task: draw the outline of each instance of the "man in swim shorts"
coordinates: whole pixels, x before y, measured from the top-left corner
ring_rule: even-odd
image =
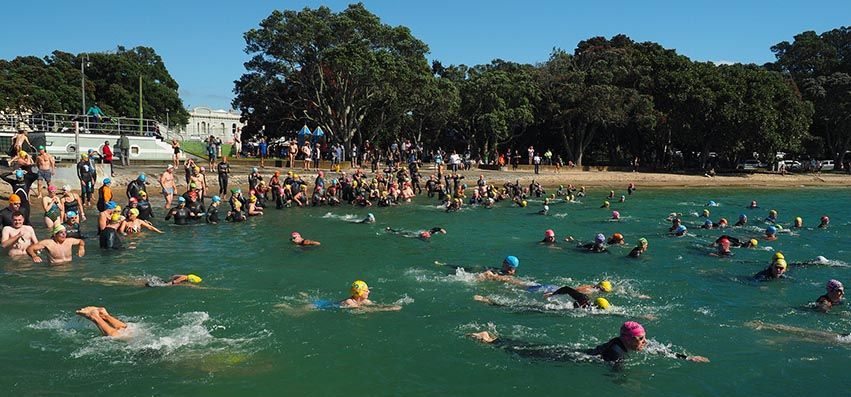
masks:
[[[176,185],[174,177],[174,165],[169,165],[166,171],[160,176],[159,181],[161,188],[165,201],[165,209],[170,210],[172,207],[172,203],[176,189]]]
[[[85,254],[85,244],[83,240],[67,237],[64,225],[58,223],[52,230],[52,238],[43,240],[31,245],[26,248],[26,252],[32,259],[36,263],[40,263],[43,261],[39,254],[42,249],[47,249],[51,264],[59,264],[71,262],[72,258],[72,247],[78,245],[78,257],[83,257]]]
[[[12,225],[2,227],[2,248],[8,250],[8,256],[22,256],[27,254],[26,249],[31,245],[36,244],[38,240],[32,227],[24,224],[24,215],[18,211],[12,212]]]
[[[55,158],[50,154],[46,152],[44,146],[38,146],[38,154],[36,157],[36,163],[38,170],[37,191],[38,197],[42,197],[41,182],[43,179],[45,182],[45,186],[49,186],[53,175],[55,175]]]

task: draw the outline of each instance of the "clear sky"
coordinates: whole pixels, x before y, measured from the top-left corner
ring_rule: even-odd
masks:
[[[529,63],[544,61],[554,46],[573,51],[578,41],[595,36],[611,36],[622,32],[637,41],[654,41],[699,61],[758,63],[773,61],[771,46],[807,29],[820,32],[851,23],[851,0],[814,2],[725,0],[707,1],[622,1],[618,0],[596,1],[444,1],[365,0],[366,7],[388,24],[409,26],[414,35],[430,46],[429,58],[448,64],[481,64],[496,58]],[[122,1],[30,1],[4,2],[0,34],[0,59],[10,59],[22,55],[44,56],[56,49],[74,53],[108,51],[119,45],[130,47],[141,45],[153,47],[163,58],[167,68],[180,85],[180,95],[187,107],[202,106],[229,108],[232,97],[233,82],[243,73],[245,59],[243,33],[254,27],[274,9],[299,9],[326,5],[339,12],[351,1],[184,1],[180,0]]]

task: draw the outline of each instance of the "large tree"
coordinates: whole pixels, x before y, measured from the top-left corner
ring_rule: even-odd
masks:
[[[361,139],[372,132],[390,129],[395,132],[405,116],[414,111],[416,95],[432,76],[425,57],[429,47],[413,36],[408,28],[401,26],[395,27],[384,24],[361,4],[354,4],[336,14],[327,7],[297,11],[274,11],[255,28],[245,33],[246,52],[253,56],[245,65],[247,71],[235,84],[236,97],[233,103],[254,128],[265,125],[267,134],[277,136],[291,132],[292,126],[304,123],[322,127],[330,139],[349,144],[358,133]]]

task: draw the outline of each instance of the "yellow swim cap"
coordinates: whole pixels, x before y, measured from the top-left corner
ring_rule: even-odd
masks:
[[[187,274],[187,280],[191,283],[192,283],[196,284],[201,283],[202,279],[198,276],[193,274],[189,274],[188,276]]]
[[[361,280],[357,280],[352,283],[350,291],[353,297],[364,297],[369,290],[368,284]]]
[[[774,263],[774,265],[780,268],[787,268],[787,264],[785,260],[786,259],[777,259]]]
[[[136,208],[131,208],[129,211],[130,215],[137,216],[137,218],[139,214],[139,210]]]
[[[611,305],[610,304],[605,298],[600,297],[595,299],[595,305],[599,307],[600,309],[605,310],[609,309]]]
[[[802,223],[802,218],[800,217],[796,217],[795,219],[797,222]]]
[[[758,240],[754,239],[751,239],[750,242],[751,246],[756,247],[758,244]]]
[[[785,259],[785,256],[781,253],[783,252],[776,252],[774,255],[774,260],[783,259]]]
[[[526,207],[528,203],[526,202],[528,201],[524,200],[521,203],[521,207]]]
[[[600,281],[597,285],[602,291],[607,292],[611,292],[613,287],[611,282],[607,280]]]
[[[111,216],[111,220],[114,222],[116,222],[120,221],[121,217],[121,216],[120,212],[113,212]]]

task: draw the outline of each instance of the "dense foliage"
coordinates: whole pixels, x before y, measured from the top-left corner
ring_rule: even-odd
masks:
[[[139,117],[139,76],[142,76],[143,104],[144,117],[158,120],[165,123],[168,108],[171,125],[182,125],[188,121],[188,113],[184,108],[178,94],[178,85],[168,72],[160,56],[152,48],[138,47],[129,50],[119,46],[114,53],[73,54],[57,51],[44,58],[32,56],[18,57],[10,61],[0,60],[0,109],[13,113],[67,113],[78,114],[83,111],[81,91],[82,80],[81,62],[87,62],[85,69],[86,106],[98,105],[106,115],[118,117]]]

